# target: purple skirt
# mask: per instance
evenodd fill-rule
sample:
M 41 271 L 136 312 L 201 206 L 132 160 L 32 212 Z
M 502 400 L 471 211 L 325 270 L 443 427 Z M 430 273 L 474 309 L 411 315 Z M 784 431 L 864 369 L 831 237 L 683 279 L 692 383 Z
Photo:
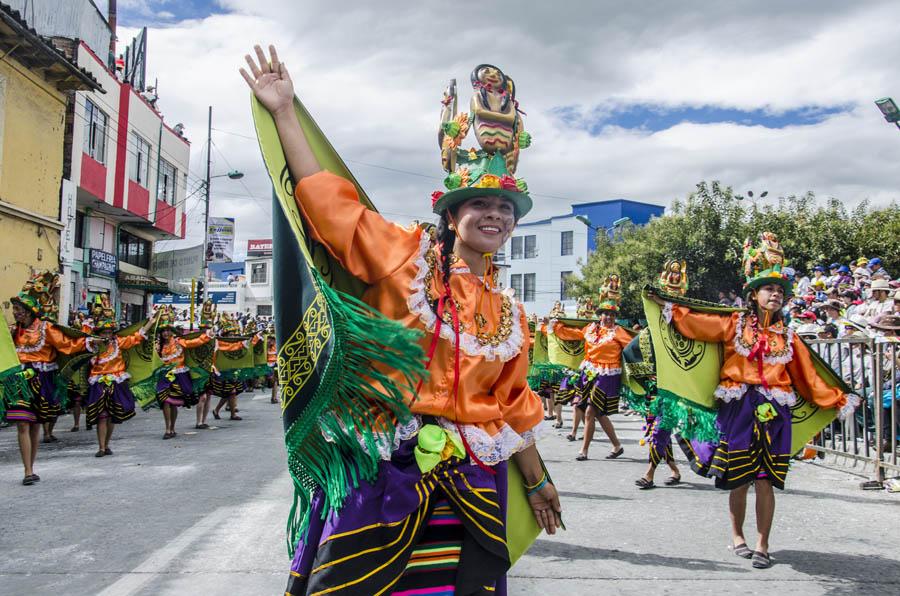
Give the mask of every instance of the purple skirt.
M 723 403 L 719 406 L 716 423 L 721 439 L 709 464 L 709 471 L 716 479 L 716 486 L 721 489 L 730 490 L 762 478 L 769 480 L 776 488 L 784 489 L 791 456 L 791 408 L 766 399 L 764 395 L 752 387 L 739 399 Z M 774 419 L 764 422 L 759 421 L 756 415 L 756 407 L 768 402 L 778 414 Z
M 505 539 L 507 472 L 505 462 L 493 467 L 497 475 L 492 475 L 466 460 L 454 459 L 440 464 L 423 477 L 413 455 L 418 439 L 412 438 L 402 442 L 389 461 L 380 461 L 378 477 L 374 483 L 362 482 L 350 493 L 341 511 L 327 513 L 323 519 L 324 495 L 319 488 L 314 495 L 309 524 L 295 551 L 286 593 L 297 595 L 317 592 L 338 586 L 348 586 L 348 594 L 389 594 L 405 571 L 411 554 L 423 536 L 436 505 L 445 499 L 463 523 L 464 533 L 459 564 L 455 576 L 455 594 L 506 594 L 505 574 L 510 564 Z
M 157 403 L 161 406 L 164 404 L 177 407 L 195 405 L 197 402 L 191 377 L 189 371 L 184 371 L 175 374 L 172 382 L 166 376 L 162 376 L 157 383 L 156 389 Z
M 135 400 L 127 380 L 118 383 L 114 382 L 110 384 L 102 382 L 91 383 L 85 406 L 87 424 L 94 425 L 101 419 L 107 419 L 115 424 L 119 424 L 135 416 Z
M 240 394 L 244 391 L 244 382 L 240 380 L 230 379 L 226 378 L 221 375 L 214 374 L 210 378 L 208 385 L 210 393 L 221 398 L 225 398 Z
M 574 406 L 584 410 L 590 405 L 594 406 L 599 416 L 608 416 L 618 413 L 619 407 L 619 396 L 621 385 L 621 374 L 613 375 L 597 375 L 590 381 L 584 373 L 576 387 L 576 396 L 573 402 Z
M 27 362 L 24 368 L 33 370 L 35 374 L 27 381 L 31 393 L 30 402 L 20 400 L 8 407 L 6 414 L 6 419 L 11 422 L 23 422 L 40 423 L 52 421 L 63 413 L 57 394 L 58 371 L 48 371 L 36 369 Z

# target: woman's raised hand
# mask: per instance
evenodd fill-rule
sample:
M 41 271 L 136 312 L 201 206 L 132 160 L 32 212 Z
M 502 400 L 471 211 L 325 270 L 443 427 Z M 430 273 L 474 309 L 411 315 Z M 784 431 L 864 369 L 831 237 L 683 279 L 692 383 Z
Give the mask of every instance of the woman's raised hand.
M 283 63 L 279 61 L 274 45 L 269 46 L 270 59 L 268 61 L 260 45 L 254 46 L 256 60 L 248 54 L 245 58 L 250 70 L 249 74 L 244 68 L 240 68 L 241 74 L 258 99 L 272 114 L 276 115 L 283 110 L 292 110 L 294 93 L 293 84 L 289 74 Z

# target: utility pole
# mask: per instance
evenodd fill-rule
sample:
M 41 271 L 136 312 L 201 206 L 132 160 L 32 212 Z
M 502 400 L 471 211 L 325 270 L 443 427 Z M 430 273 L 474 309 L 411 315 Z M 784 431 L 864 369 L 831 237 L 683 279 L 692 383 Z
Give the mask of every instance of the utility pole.
M 208 252 L 209 232 L 209 216 L 210 194 L 211 164 L 211 134 L 212 112 L 212 106 L 209 106 L 208 119 L 208 134 L 205 191 L 204 239 L 203 252 L 204 258 L 203 277 L 204 285 L 203 300 L 205 301 L 208 295 L 208 261 L 207 256 Z

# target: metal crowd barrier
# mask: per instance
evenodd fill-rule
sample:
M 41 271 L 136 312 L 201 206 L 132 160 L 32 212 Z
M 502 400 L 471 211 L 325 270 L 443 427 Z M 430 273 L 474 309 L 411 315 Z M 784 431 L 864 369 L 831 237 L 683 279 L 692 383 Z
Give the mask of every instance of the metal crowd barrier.
M 900 420 L 900 386 L 900 337 L 860 338 L 849 338 L 807 340 L 808 344 L 836 371 L 862 400 L 853 419 L 842 422 L 837 420 L 819 434 L 807 447 L 822 457 L 827 454 L 834 456 L 837 462 L 856 468 L 871 476 L 871 481 L 863 484 L 863 488 L 880 488 L 886 477 L 900 475 L 900 463 L 898 459 L 898 424 Z

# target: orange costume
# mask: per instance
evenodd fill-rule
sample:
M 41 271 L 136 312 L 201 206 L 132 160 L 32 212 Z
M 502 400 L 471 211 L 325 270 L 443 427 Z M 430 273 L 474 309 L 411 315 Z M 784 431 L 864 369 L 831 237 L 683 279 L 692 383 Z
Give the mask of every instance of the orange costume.
M 171 371 L 175 373 L 188 372 L 189 368 L 185 364 L 185 359 L 184 350 L 196 348 L 206 344 L 213 339 L 211 335 L 204 333 L 193 339 L 178 338 L 174 337 L 161 348 L 160 353 L 160 357 L 164 365 L 173 367 Z
M 582 328 L 566 326 L 554 321 L 551 325 L 551 332 L 561 340 L 570 341 L 583 340 L 585 345 L 585 357 L 579 369 L 598 375 L 610 376 L 621 374 L 621 356 L 623 350 L 633 338 L 623 327 L 617 325 L 611 328 L 603 327 L 598 323 L 591 323 Z
M 94 384 L 100 381 L 112 381 L 120 383 L 130 378 L 130 374 L 126 372 L 126 363 L 122 351 L 132 348 L 145 340 L 146 336 L 142 329 L 132 334 L 125 336 L 113 336 L 102 352 L 96 354 L 91 360 L 89 383 Z M 87 350 L 95 354 L 98 341 L 88 337 Z
M 69 338 L 56 326 L 45 320 L 36 319 L 29 328 L 17 328 L 14 334 L 14 339 L 18 356 L 21 363 L 30 365 L 37 370 L 52 371 L 58 368 L 56 362 L 57 352 L 65 354 L 72 354 L 85 351 L 85 338 Z
M 459 370 L 455 375 L 455 341 L 451 313 L 446 311 L 427 375 L 418 394 L 404 396 L 414 416 L 412 428 L 398 429 L 402 440 L 413 434 L 421 424 L 420 416 L 435 416 L 443 427 L 453 433 L 457 423 L 473 453 L 486 465 L 495 465 L 534 443 L 535 431 L 544 419 L 540 401 L 527 385 L 529 333 L 524 309 L 512 299 L 499 293 L 470 271 L 463 261 L 453 261 L 450 284 L 459 319 Z M 430 234 L 419 228 L 408 229 L 392 223 L 360 204 L 353 184 L 326 171 L 302 179 L 296 189 L 296 201 L 306 221 L 309 234 L 329 251 L 350 273 L 369 285 L 361 299 L 385 316 L 411 328 L 425 331 L 420 343 L 426 351 L 432 346 L 437 317 L 433 306 L 444 291 L 438 251 Z M 405 385 L 401 372 L 385 370 L 400 386 Z M 454 379 L 458 379 L 458 395 L 453 395 Z M 390 458 L 389 448 L 381 457 Z

